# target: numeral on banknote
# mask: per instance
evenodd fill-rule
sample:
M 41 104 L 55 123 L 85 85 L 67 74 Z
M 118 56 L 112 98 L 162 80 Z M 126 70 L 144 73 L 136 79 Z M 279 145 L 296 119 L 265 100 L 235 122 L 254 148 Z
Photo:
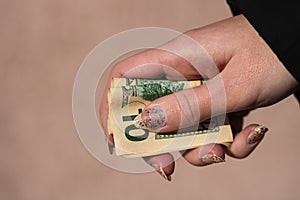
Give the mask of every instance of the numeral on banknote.
M 149 135 L 149 131 L 144 129 L 140 129 L 135 126 L 136 125 L 131 124 L 125 128 L 125 135 L 128 140 L 136 142 L 141 141 L 147 139 Z M 128 116 L 123 116 L 123 121 L 133 121 L 137 115 L 130 115 Z M 140 135 L 136 136 L 136 134 L 134 135 L 130 134 L 134 131 L 137 132 L 137 131 L 142 133 Z M 138 113 L 139 115 L 142 111 L 142 109 L 138 109 Z

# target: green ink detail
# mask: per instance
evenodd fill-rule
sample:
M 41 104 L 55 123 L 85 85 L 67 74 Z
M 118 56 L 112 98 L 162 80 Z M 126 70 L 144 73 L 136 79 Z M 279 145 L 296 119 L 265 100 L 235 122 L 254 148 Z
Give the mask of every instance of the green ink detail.
M 219 127 L 216 127 L 212 129 L 198 130 L 199 131 L 184 132 L 172 133 L 164 134 L 155 134 L 155 139 L 160 140 L 158 139 L 163 139 L 174 138 L 181 137 L 192 136 L 196 135 L 207 134 L 212 133 L 219 132 Z
M 176 84 L 180 83 L 185 85 L 189 84 L 189 81 L 185 80 L 186 81 L 178 81 L 164 80 L 147 79 L 131 78 L 126 78 L 126 85 L 128 86 L 137 85 L 154 84 L 160 84 L 160 85 L 168 87 L 169 85 Z M 208 79 L 201 79 L 197 81 L 201 82 L 200 83 L 200 84 L 204 84 L 207 80 Z
M 127 78 L 126 81 L 127 86 L 122 86 L 123 97 L 122 102 L 122 108 L 127 105 L 128 105 L 129 99 L 129 98 L 133 96 L 136 97 L 140 97 L 146 100 L 152 101 L 158 98 L 177 92 L 187 88 L 189 88 L 189 81 L 181 81 L 159 80 L 137 79 L 131 79 Z M 205 83 L 207 81 L 205 80 L 199 80 L 201 84 Z M 137 85 L 128 86 L 131 84 L 135 82 Z
M 123 116 L 122 118 L 123 122 L 126 121 L 133 121 L 137 115 L 132 115 L 130 116 Z
M 183 90 L 185 85 L 184 83 L 175 83 L 163 85 L 158 83 L 155 83 L 151 84 L 147 84 L 143 85 L 133 86 L 135 90 L 134 91 L 134 96 L 136 95 L 141 97 L 146 100 L 152 101 L 156 99 L 173 93 L 176 92 Z
M 173 91 L 166 87 L 164 87 L 159 84 L 149 84 L 145 85 L 142 86 L 138 87 L 137 88 L 137 92 L 139 97 L 140 95 L 143 99 L 147 100 L 152 101 L 156 99 L 173 93 Z
M 133 83 L 131 82 L 135 82 L 133 81 L 137 79 L 127 78 L 126 79 L 126 86 L 129 86 Z
M 148 138 L 149 134 L 149 130 L 136 128 L 133 124 L 128 126 L 125 129 L 125 135 L 128 140 L 135 142 L 142 141 Z M 134 130 L 138 130 L 137 129 L 145 132 L 143 133 L 145 134 L 138 136 L 134 136 L 130 135 L 130 131 Z
M 134 92 L 132 87 L 122 87 L 122 96 L 123 94 L 122 101 L 122 108 L 127 105 L 128 105 L 129 99 L 130 96 L 134 96 L 133 95 Z

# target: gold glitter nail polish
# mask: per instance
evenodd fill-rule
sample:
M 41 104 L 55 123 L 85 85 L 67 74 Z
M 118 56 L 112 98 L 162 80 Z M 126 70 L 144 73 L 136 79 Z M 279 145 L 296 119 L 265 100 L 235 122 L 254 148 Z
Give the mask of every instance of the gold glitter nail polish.
M 247 140 L 248 144 L 253 144 L 257 143 L 262 139 L 264 135 L 268 130 L 268 128 L 262 125 L 260 125 L 256 127 L 249 135 Z
M 201 160 L 205 163 L 209 164 L 216 163 L 225 162 L 225 160 L 217 155 L 213 152 L 211 152 L 205 155 L 206 156 L 201 157 Z

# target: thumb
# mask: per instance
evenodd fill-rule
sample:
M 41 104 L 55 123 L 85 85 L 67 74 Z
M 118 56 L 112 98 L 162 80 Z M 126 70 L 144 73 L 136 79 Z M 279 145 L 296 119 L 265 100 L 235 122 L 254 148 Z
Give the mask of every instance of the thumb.
M 220 75 L 208 81 L 206 84 L 197 87 L 181 91 L 156 99 L 151 103 L 146 106 L 141 115 L 136 121 L 136 126 L 142 128 L 146 128 L 153 131 L 158 132 L 168 132 L 192 126 L 193 125 L 198 125 L 199 122 L 210 118 L 214 116 L 226 113 L 226 97 L 224 87 L 220 78 Z

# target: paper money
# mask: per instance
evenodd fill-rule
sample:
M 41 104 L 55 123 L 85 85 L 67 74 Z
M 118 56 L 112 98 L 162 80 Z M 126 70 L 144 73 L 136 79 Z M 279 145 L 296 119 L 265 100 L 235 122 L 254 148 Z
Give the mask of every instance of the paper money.
M 115 87 L 126 86 L 142 85 L 151 84 L 158 84 L 162 86 L 169 87 L 173 85 L 184 85 L 182 86 L 186 88 L 182 88 L 185 89 L 198 86 L 203 84 L 206 80 L 203 79 L 194 81 L 179 81 L 161 80 L 153 80 L 147 79 L 129 78 L 113 78 L 111 82 L 111 88 Z
M 197 147 L 205 144 L 214 143 L 218 143 L 227 144 L 233 141 L 230 125 L 227 124 L 223 125 L 224 121 L 224 117 L 215 117 L 205 122 L 201 122 L 198 126 L 191 128 L 186 128 L 175 132 L 159 134 L 145 129 L 137 128 L 134 124 L 134 120 L 142 111 L 145 106 L 155 99 L 178 91 L 198 86 L 206 82 L 202 80 L 196 81 L 179 81 L 159 80 L 131 79 L 119 78 L 112 80 L 111 88 L 109 89 L 108 100 L 109 106 L 108 127 L 109 133 L 113 134 L 116 151 L 116 155 L 128 157 L 135 157 L 146 156 L 189 149 Z

